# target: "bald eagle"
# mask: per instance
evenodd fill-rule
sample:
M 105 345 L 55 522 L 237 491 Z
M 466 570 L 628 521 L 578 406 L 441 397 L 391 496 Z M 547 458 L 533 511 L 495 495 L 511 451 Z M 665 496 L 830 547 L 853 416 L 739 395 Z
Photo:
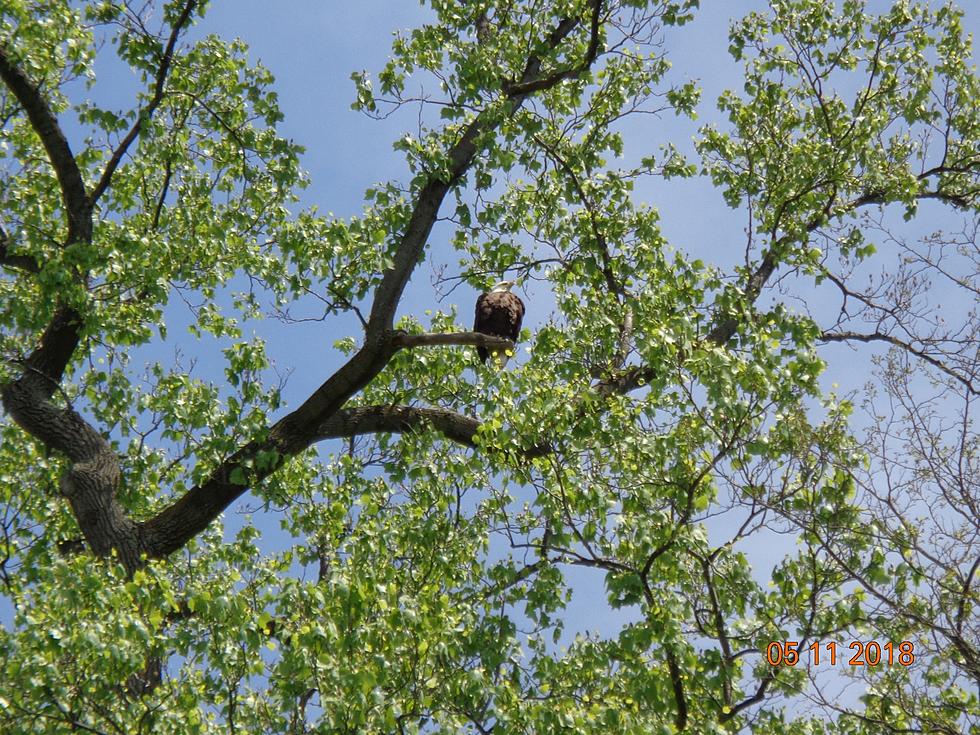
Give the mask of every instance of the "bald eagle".
M 522 299 L 510 291 L 516 281 L 500 281 L 489 291 L 484 293 L 477 299 L 473 331 L 493 336 L 502 337 L 517 342 L 525 309 Z M 481 360 L 484 364 L 492 352 L 501 368 L 506 364 L 508 358 L 503 350 L 491 350 L 481 346 L 477 348 Z

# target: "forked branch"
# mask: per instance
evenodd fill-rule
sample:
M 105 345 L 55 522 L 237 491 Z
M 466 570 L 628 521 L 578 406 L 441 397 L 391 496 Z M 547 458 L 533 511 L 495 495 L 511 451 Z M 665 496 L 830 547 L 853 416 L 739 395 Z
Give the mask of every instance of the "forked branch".
M 90 197 L 92 207 L 99 200 L 111 183 L 112 177 L 126 153 L 163 100 L 166 81 L 172 65 L 176 44 L 182 31 L 189 25 L 193 12 L 199 4 L 199 0 L 187 0 L 177 20 L 173 26 L 166 46 L 160 60 L 154 82 L 153 94 L 146 107 L 139 111 L 135 122 L 124 138 L 114 151 Z
M 306 449 L 322 435 L 322 430 L 349 400 L 381 372 L 395 353 L 405 345 L 396 341 L 408 337 L 392 330 L 393 319 L 406 284 L 422 258 L 432 228 L 446 194 L 461 181 L 488 137 L 506 118 L 521 107 L 529 94 L 557 83 L 566 77 L 540 77 L 541 58 L 530 56 L 520 83 L 544 82 L 510 94 L 503 110 L 494 105 L 482 111 L 466 126 L 446 153 L 447 172 L 440 177 L 433 176 L 416 192 L 412 213 L 404 230 L 397 236 L 392 255 L 392 264 L 384 273 L 374 293 L 363 346 L 301 405 L 270 428 L 265 438 L 248 443 L 219 465 L 203 483 L 191 489 L 176 501 L 140 527 L 140 537 L 148 557 L 162 557 L 176 551 L 204 529 L 213 519 L 252 485 L 275 471 L 285 459 Z M 551 52 L 582 22 L 582 18 L 562 19 L 540 46 Z M 591 22 L 594 27 L 601 9 L 601 0 L 593 0 Z M 595 35 L 589 48 L 599 49 Z M 587 63 L 592 63 L 598 54 L 596 50 Z

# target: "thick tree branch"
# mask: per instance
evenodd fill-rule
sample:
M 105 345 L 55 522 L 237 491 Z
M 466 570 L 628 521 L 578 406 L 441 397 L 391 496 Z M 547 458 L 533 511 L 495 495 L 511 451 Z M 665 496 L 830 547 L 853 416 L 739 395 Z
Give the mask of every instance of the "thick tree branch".
M 302 405 L 271 427 L 266 438 L 248 443 L 219 465 L 205 482 L 195 487 L 140 527 L 141 545 L 149 557 L 162 557 L 176 551 L 201 531 L 221 512 L 251 486 L 276 470 L 285 459 L 309 447 L 319 434 L 319 430 L 353 396 L 378 375 L 398 349 L 392 327 L 394 316 L 407 282 L 421 259 L 443 200 L 452 187 L 458 184 L 482 147 L 481 139 L 493 132 L 507 115 L 513 115 L 526 101 L 529 91 L 512 93 L 503 112 L 495 106 L 483 110 L 466 127 L 455 144 L 447 151 L 448 175 L 443 178 L 432 178 L 417 192 L 411 217 L 394 250 L 391 267 L 385 271 L 375 291 L 365 336 L 364 346 L 314 392 Z M 566 19 L 548 36 L 545 45 L 548 50 L 556 48 L 579 23 L 581 19 Z M 533 82 L 540 69 L 540 59 L 531 57 L 521 83 Z M 594 9 L 602 4 L 596 0 Z
M 418 193 L 412 215 L 394 253 L 392 267 L 386 270 L 375 292 L 367 328 L 367 338 L 371 339 L 392 328 L 394 315 L 404 289 L 421 257 L 445 195 L 459 180 L 472 163 L 477 151 L 477 140 L 481 135 L 494 129 L 501 120 L 492 116 L 490 111 L 484 110 L 468 125 L 459 139 L 449 152 L 449 176 L 447 180 L 432 178 Z
M 419 334 L 397 333 L 393 339 L 395 347 L 406 348 L 453 345 L 484 347 L 494 349 L 507 349 L 512 350 L 516 347 L 513 342 L 505 338 L 493 336 L 477 332 L 458 332 L 454 333 L 427 333 Z
M 41 339 L 39 347 L 26 359 L 21 377 L 0 389 L 4 408 L 17 424 L 49 448 L 63 453 L 71 463 L 61 478 L 61 492 L 68 499 L 78 523 L 89 545 L 96 554 L 108 556 L 114 548 L 128 569 L 135 570 L 140 563 L 135 524 L 126 517 L 116 498 L 121 475 L 119 459 L 105 438 L 71 407 L 59 408 L 50 399 L 58 388 L 64 371 L 78 342 L 80 316 L 72 310 L 63 307 L 58 310 Z
M 459 140 L 448 152 L 448 179 L 431 179 L 418 194 L 412 216 L 395 252 L 392 267 L 386 271 L 375 292 L 367 329 L 369 338 L 391 329 L 394 315 L 402 293 L 421 256 L 444 197 L 469 168 L 478 150 L 477 142 L 480 137 L 495 130 L 503 120 L 503 114 L 493 106 L 482 111 L 465 129 Z M 542 62 L 539 56 L 530 56 L 519 85 L 508 92 L 508 114 L 513 115 L 523 104 L 532 92 L 549 88 L 567 77 L 561 76 L 542 79 L 538 76 Z M 544 44 L 547 50 L 554 50 L 582 21 L 578 18 L 566 18 L 550 33 Z M 597 29 L 589 46 L 592 53 L 586 65 L 593 63 L 597 55 L 598 35 Z M 601 0 L 594 0 L 592 22 L 595 26 L 602 5 Z
M 66 243 L 92 241 L 92 210 L 85 192 L 84 182 L 80 170 L 57 120 L 40 91 L 12 60 L 6 47 L 0 44 L 0 76 L 24 109 L 33 129 L 44 146 L 59 183 L 68 220 L 68 232 Z M 26 361 L 23 375 L 17 382 L 21 395 L 38 401 L 49 399 L 57 387 L 77 345 L 81 326 L 81 316 L 75 309 L 62 305 L 57 308 L 36 350 Z M 5 256 L 9 240 L 5 232 L 0 247 L 6 261 L 13 256 Z M 5 388 L 4 395 L 5 404 L 7 400 Z M 28 263 L 21 263 L 29 269 Z
M 591 4 L 592 10 L 590 22 L 590 42 L 585 56 L 580 63 L 572 67 L 557 71 L 545 77 L 539 77 L 542 60 L 536 56 L 530 58 L 520 81 L 516 83 L 505 83 L 502 88 L 507 95 L 513 97 L 522 96 L 551 87 L 564 80 L 577 77 L 586 71 L 593 64 L 599 53 L 600 39 L 602 0 L 592 0 Z M 549 50 L 556 48 L 563 38 L 579 24 L 579 19 L 567 18 L 561 21 L 548 38 L 547 45 Z
M 36 349 L 23 361 L 23 372 L 18 379 L 2 388 L 2 401 L 5 409 L 19 426 L 50 448 L 64 454 L 72 463 L 61 477 L 61 490 L 68 500 L 88 544 L 95 554 L 105 556 L 116 550 L 121 561 L 132 571 L 140 566 L 142 550 L 135 523 L 126 516 L 116 497 L 121 475 L 119 460 L 106 439 L 71 407 L 61 408 L 50 402 L 79 343 L 83 319 L 76 308 L 62 304 L 57 308 Z M 92 241 L 92 205 L 109 185 L 112 174 L 148 116 L 161 103 L 165 79 L 180 28 L 186 23 L 198 0 L 189 0 L 171 36 L 158 73 L 154 97 L 111 160 L 91 199 L 87 196 L 81 172 L 55 116 L 39 91 L 12 60 L 6 48 L 0 45 L 0 77 L 18 100 L 46 151 L 59 183 L 68 221 L 66 244 Z M 0 246 L 0 263 L 35 272 L 39 269 L 32 259 L 6 254 L 9 238 L 4 234 Z
M 133 570 L 141 563 L 134 522 L 127 518 L 116 498 L 121 475 L 119 460 L 104 437 L 70 406 L 61 409 L 51 401 L 79 344 L 83 319 L 77 308 L 61 303 L 57 307 L 35 350 L 22 362 L 23 370 L 18 379 L 0 388 L 4 408 L 18 425 L 49 448 L 63 453 L 71 463 L 61 478 L 61 492 L 68 499 L 75 517 L 89 545 L 96 554 L 108 556 L 114 549 L 128 569 Z M 0 77 L 18 100 L 46 151 L 59 183 L 68 221 L 67 245 L 78 242 L 90 243 L 92 236 L 92 212 L 80 170 L 57 120 L 38 89 L 12 61 L 6 48 L 0 45 Z M 9 239 L 5 236 L 2 244 L 3 262 L 9 264 L 11 256 L 5 255 Z M 28 270 L 36 270 L 37 266 L 14 260 Z
M 315 441 L 379 433 L 402 433 L 427 429 L 433 429 L 452 441 L 471 448 L 479 447 L 474 438 L 483 424 L 479 419 L 449 409 L 411 406 L 374 405 L 340 410 L 321 424 L 316 434 Z M 546 456 L 554 452 L 554 447 L 545 441 L 522 449 L 519 455 L 526 460 Z
M 665 654 L 668 665 L 669 672 L 676 705 L 675 726 L 678 731 L 682 731 L 686 729 L 688 718 L 688 707 L 683 682 L 684 676 L 681 671 L 676 654 L 672 651 L 666 649 Z
M 457 184 L 472 162 L 478 150 L 477 142 L 480 137 L 495 130 L 503 120 L 503 114 L 492 106 L 484 110 L 467 126 L 459 140 L 448 153 L 448 179 L 431 179 L 417 195 L 413 213 L 394 255 L 392 267 L 386 271 L 375 292 L 367 329 L 369 337 L 391 329 L 394 315 L 402 293 L 421 256 L 443 199 L 453 185 Z M 520 85 L 542 84 L 523 91 L 516 89 L 508 92 L 508 114 L 513 115 L 523 104 L 532 92 L 548 88 L 562 80 L 557 78 L 547 83 L 538 76 L 542 62 L 539 56 L 531 56 L 526 64 Z M 566 18 L 550 33 L 544 45 L 547 50 L 554 50 L 582 21 L 576 18 Z M 601 0 L 594 0 L 593 24 L 601 6 Z M 587 63 L 594 63 L 595 55 Z
M 129 148 L 139 135 L 144 125 L 152 116 L 163 100 L 166 80 L 172 64 L 176 44 L 182 31 L 187 27 L 194 11 L 199 3 L 198 0 L 187 0 L 180 15 L 173 26 L 166 46 L 162 55 L 155 79 L 153 95 L 146 107 L 140 110 L 132 127 L 114 152 L 90 197 L 92 207 L 98 201 L 109 186 L 113 175 Z
M 42 142 L 59 183 L 68 220 L 68 233 L 66 242 L 90 241 L 92 232 L 91 207 L 88 201 L 82 176 L 66 138 L 55 116 L 41 94 L 39 88 L 34 85 L 12 59 L 6 47 L 0 43 L 0 76 L 25 110 L 32 127 Z
M 469 447 L 476 446 L 473 439 L 481 425 L 479 420 L 448 409 L 401 406 L 363 406 L 339 411 L 321 424 L 317 431 L 316 441 L 337 438 L 346 438 L 365 434 L 384 433 L 403 433 L 429 428 L 434 429 L 450 440 Z
M 34 402 L 46 401 L 52 397 L 58 388 L 66 369 L 77 346 L 81 327 L 81 316 L 73 309 L 63 306 L 56 309 L 51 321 L 42 335 L 37 348 L 23 361 L 23 373 L 14 383 L 3 387 L 4 393 L 15 386 Z

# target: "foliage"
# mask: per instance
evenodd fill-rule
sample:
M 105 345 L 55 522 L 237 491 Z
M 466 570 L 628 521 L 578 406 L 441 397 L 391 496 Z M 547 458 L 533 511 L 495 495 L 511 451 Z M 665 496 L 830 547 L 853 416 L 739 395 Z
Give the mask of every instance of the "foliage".
M 174 0 L 157 9 L 108 0 L 5 0 L 0 15 L 0 218 L 0 378 L 5 415 L 0 431 L 0 580 L 14 611 L 0 629 L 0 724 L 6 732 L 274 732 L 957 733 L 979 728 L 977 439 L 970 412 L 979 384 L 976 310 L 954 306 L 939 319 L 930 288 L 970 305 L 978 292 L 980 89 L 958 10 L 902 0 L 874 15 L 860 1 L 776 0 L 732 26 L 729 52 L 744 68 L 744 85 L 717 100 L 725 122 L 701 128 L 692 157 L 644 123 L 641 153 L 626 124 L 646 112 L 694 118 L 701 94 L 694 83 L 673 84 L 659 41 L 695 17 L 698 0 L 565 0 L 551 3 L 432 0 L 427 23 L 396 38 L 383 70 L 354 73 L 354 107 L 373 117 L 420 105 L 418 129 L 397 141 L 409 178 L 374 185 L 358 218 L 299 211 L 301 148 L 282 137 L 273 75 L 249 61 L 244 43 L 188 33 L 207 2 Z M 505 373 L 481 369 L 466 346 L 476 342 L 455 310 L 403 317 L 406 284 L 427 256 L 476 289 L 504 273 L 520 276 L 537 297 L 519 358 Z M 641 193 L 649 182 L 703 176 L 748 217 L 744 263 L 730 272 L 672 249 Z M 321 308 L 325 335 L 356 322 L 359 331 L 334 345 L 335 372 L 290 411 L 264 344 L 251 330 L 263 313 Z M 866 402 L 823 393 L 820 379 L 834 344 L 883 345 Z M 861 696 L 836 696 L 846 665 L 818 666 L 811 652 L 855 640 L 914 644 L 915 662 L 852 668 Z M 143 86 L 129 111 L 98 105 L 97 62 L 111 55 Z M 272 550 L 250 518 L 237 529 L 220 514 L 248 492 L 280 522 L 285 543 Z M 186 353 L 216 349 L 222 364 L 140 363 L 141 348 L 176 344 Z M 620 622 L 589 631 L 570 625 L 570 605 L 602 590 L 588 605 Z M 769 666 L 768 644 L 798 641 L 799 664 Z M 446 252 L 429 242 L 438 218 L 452 226 Z M 191 314 L 190 337 L 171 334 L 181 302 Z M 922 234 L 920 222 L 943 216 L 946 229 Z M 417 100 L 420 85 L 441 95 Z M 594 576 L 573 585 L 578 567 Z

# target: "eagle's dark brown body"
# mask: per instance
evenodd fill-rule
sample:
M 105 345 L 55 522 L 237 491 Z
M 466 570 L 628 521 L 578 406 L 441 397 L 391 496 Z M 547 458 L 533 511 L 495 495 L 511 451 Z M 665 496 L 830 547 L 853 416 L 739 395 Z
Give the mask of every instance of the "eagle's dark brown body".
M 492 290 L 481 295 L 477 300 L 474 327 L 474 331 L 489 335 L 506 338 L 514 342 L 518 339 L 525 310 L 523 302 L 517 295 L 510 292 L 511 282 L 501 282 Z M 492 351 L 484 347 L 477 347 L 479 357 L 485 364 Z M 501 362 L 507 362 L 505 357 Z

